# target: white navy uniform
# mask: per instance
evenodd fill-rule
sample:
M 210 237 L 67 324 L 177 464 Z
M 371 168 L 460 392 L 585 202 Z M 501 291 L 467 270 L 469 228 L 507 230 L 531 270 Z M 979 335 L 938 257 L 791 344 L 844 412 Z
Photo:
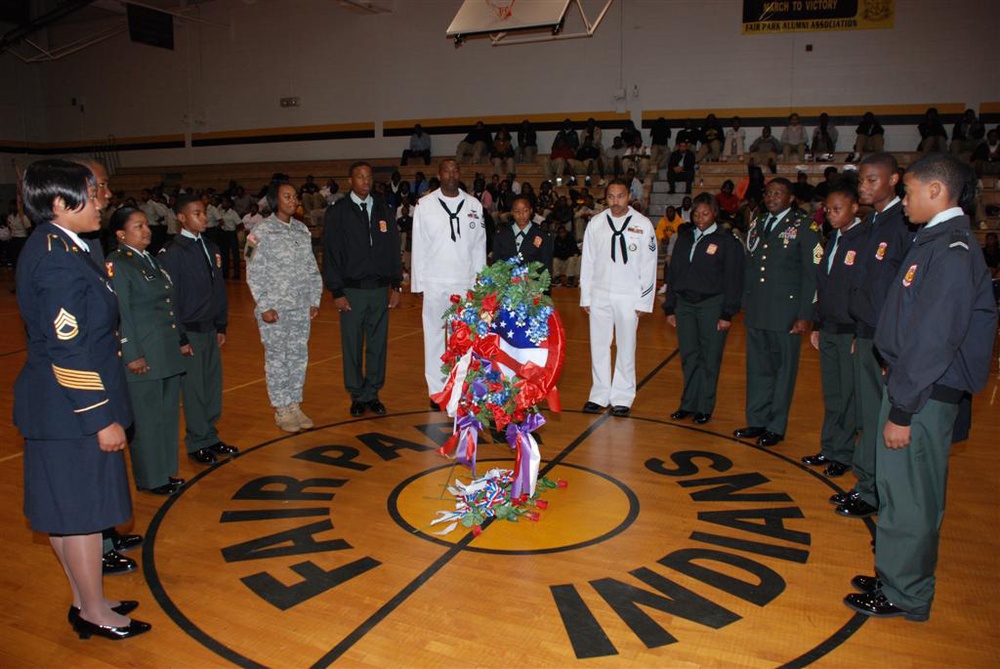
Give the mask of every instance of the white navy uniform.
M 654 304 L 657 261 L 657 246 L 654 227 L 647 218 L 630 207 L 622 217 L 613 217 L 608 209 L 592 219 L 584 235 L 580 275 L 581 307 L 589 307 L 592 384 L 589 401 L 603 407 L 610 405 L 630 407 L 634 399 L 636 390 L 635 357 L 638 312 L 651 312 Z M 613 378 L 610 348 L 613 336 L 616 341 L 617 352 Z
M 451 305 L 450 298 L 452 294 L 462 294 L 474 284 L 477 274 L 486 264 L 486 231 L 482 205 L 476 198 L 460 189 L 456 197 L 447 197 L 439 189 L 422 196 L 414 209 L 413 216 L 410 291 L 423 294 L 422 316 L 424 337 L 425 376 L 430 396 L 443 390 L 446 377 L 441 371 L 441 357 L 445 350 L 445 336 L 442 316 Z

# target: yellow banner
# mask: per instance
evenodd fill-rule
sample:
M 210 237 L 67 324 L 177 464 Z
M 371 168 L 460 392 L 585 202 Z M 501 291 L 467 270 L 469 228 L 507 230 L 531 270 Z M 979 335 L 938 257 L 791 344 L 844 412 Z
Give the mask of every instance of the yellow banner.
M 789 32 L 876 29 L 894 28 L 895 0 L 743 0 L 742 34 L 757 34 Z

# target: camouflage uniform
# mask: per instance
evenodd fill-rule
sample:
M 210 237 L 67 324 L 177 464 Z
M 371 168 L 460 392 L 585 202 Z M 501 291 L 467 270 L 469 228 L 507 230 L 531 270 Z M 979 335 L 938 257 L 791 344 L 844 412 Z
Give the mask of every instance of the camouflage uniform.
M 247 238 L 246 251 L 247 281 L 256 304 L 254 311 L 265 350 L 265 373 L 269 397 L 272 405 L 279 409 L 301 403 L 308 357 L 308 342 L 310 331 L 310 307 L 319 307 L 322 291 L 322 282 L 312 250 L 312 238 L 306 226 L 294 218 L 287 225 L 272 215 L 257 225 Z M 272 309 L 278 313 L 278 322 L 264 323 L 261 313 Z

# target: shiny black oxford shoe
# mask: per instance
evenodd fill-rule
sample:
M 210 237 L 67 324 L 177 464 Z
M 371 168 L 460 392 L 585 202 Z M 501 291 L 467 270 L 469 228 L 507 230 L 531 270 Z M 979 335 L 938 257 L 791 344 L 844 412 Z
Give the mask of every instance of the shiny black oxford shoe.
M 765 430 L 756 440 L 756 444 L 760 446 L 767 447 L 775 446 L 783 440 L 783 435 Z
M 217 459 L 212 451 L 208 448 L 204 448 L 194 452 L 188 453 L 189 458 L 200 464 L 211 465 L 216 463 Z
M 857 575 L 851 579 L 850 584 L 861 593 L 871 594 L 881 589 L 883 584 L 881 580 L 877 576 Z
M 886 598 L 882 590 L 871 593 L 854 593 L 847 595 L 844 599 L 845 604 L 850 608 L 865 615 L 878 618 L 903 617 L 910 621 L 921 622 L 928 620 L 930 614 L 925 611 L 912 611 L 904 609 L 895 605 Z
M 591 401 L 588 401 L 584 404 L 582 409 L 584 413 L 593 414 L 597 414 L 605 412 L 606 407 L 603 407 Z
M 840 477 L 850 468 L 846 465 L 835 461 L 831 461 L 824 470 L 824 475 L 831 478 Z
M 694 424 L 701 425 L 707 424 L 711 419 L 711 413 L 697 413 L 694 415 L 693 422 Z
M 734 431 L 733 434 L 737 439 L 754 439 L 764 434 L 765 430 L 763 427 L 746 426 L 748 427 L 742 427 Z
M 135 560 L 123 556 L 115 550 L 110 550 L 102 556 L 102 573 L 105 575 L 118 575 L 132 572 L 138 568 Z
M 367 403 L 368 408 L 377 415 L 384 415 L 388 412 L 385 406 L 379 399 L 375 399 Z
M 691 416 L 692 416 L 692 412 L 684 410 L 678 410 L 669 415 L 671 420 L 683 420 Z
M 220 441 L 208 447 L 211 452 L 218 456 L 231 456 L 239 453 L 239 449 L 235 446 L 229 445 L 221 441 Z
M 832 461 L 820 452 L 818 454 L 806 456 L 800 459 L 805 464 L 811 466 L 822 466 L 830 464 Z
M 353 400 L 351 404 L 349 411 L 352 417 L 360 417 L 364 414 L 366 403 L 357 400 Z
M 835 511 L 840 516 L 852 518 L 865 518 L 873 515 L 878 512 L 878 508 L 866 502 L 858 496 L 859 495 L 853 497 L 846 502 L 837 507 Z
M 143 541 L 143 537 L 138 534 L 121 534 L 117 532 L 113 532 L 110 537 L 114 550 L 121 552 L 126 552 L 140 546 Z

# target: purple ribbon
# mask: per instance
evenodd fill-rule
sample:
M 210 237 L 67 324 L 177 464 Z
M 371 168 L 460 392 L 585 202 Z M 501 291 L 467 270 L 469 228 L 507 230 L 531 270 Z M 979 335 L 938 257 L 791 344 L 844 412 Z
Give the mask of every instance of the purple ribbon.
M 475 477 L 476 457 L 478 432 L 483 428 L 474 414 L 469 413 L 457 418 L 456 429 L 459 433 L 459 442 L 456 451 L 456 459 L 471 470 L 472 476 Z
M 540 413 L 529 413 L 520 425 L 509 423 L 506 429 L 506 439 L 511 448 L 515 450 L 515 477 L 512 487 L 512 498 L 519 497 L 530 488 L 531 466 L 531 454 L 530 433 L 544 425 L 546 421 Z

